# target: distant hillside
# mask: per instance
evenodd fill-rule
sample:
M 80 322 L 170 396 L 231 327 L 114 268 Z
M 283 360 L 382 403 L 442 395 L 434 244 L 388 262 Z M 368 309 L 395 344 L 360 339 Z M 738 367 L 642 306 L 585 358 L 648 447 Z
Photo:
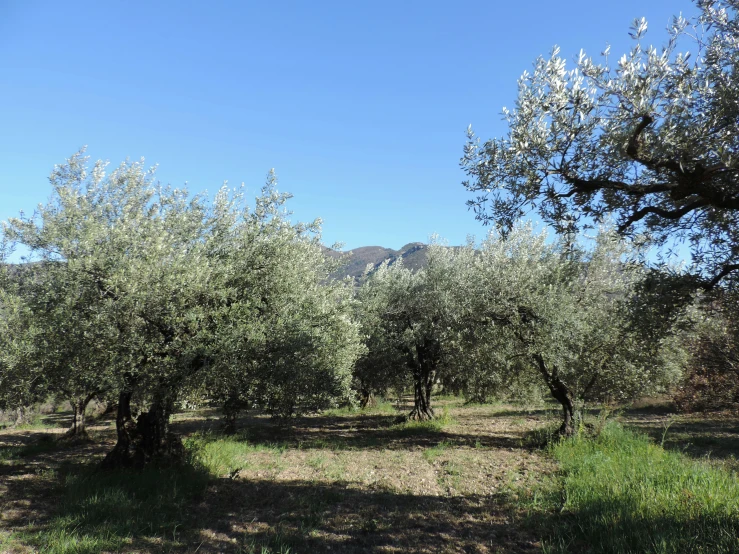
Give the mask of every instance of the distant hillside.
M 343 262 L 342 267 L 333 273 L 333 278 L 342 279 L 349 276 L 359 281 L 368 265 L 372 266 L 371 270 L 380 266 L 387 259 L 391 265 L 401 258 L 405 267 L 416 270 L 426 266 L 427 260 L 428 245 L 418 242 L 408 244 L 397 250 L 376 246 L 368 246 L 356 248 L 345 252 L 339 252 L 325 248 L 326 254 Z M 8 264 L 11 279 L 16 279 L 22 283 L 32 275 L 31 271 L 37 263 L 25 264 Z
M 399 250 L 395 250 L 378 246 L 372 246 L 360 247 L 343 253 L 339 252 L 329 251 L 329 255 L 336 258 L 341 258 L 344 263 L 341 269 L 333 273 L 336 278 L 352 277 L 356 280 L 360 279 L 368 265 L 376 268 L 387 259 L 391 265 L 401 258 L 405 267 L 415 270 L 424 267 L 427 262 L 427 254 L 428 246 L 418 241 L 404 246 Z

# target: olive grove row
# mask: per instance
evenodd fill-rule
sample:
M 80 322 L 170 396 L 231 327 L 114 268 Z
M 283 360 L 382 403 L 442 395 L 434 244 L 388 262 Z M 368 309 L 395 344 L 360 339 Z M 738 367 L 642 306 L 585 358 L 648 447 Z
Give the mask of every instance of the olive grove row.
M 739 104 L 736 100 L 739 33 L 734 0 L 704 0 L 696 20 L 674 19 L 668 44 L 661 50 L 642 46 L 646 21 L 634 23 L 635 47 L 615 64 L 581 55 L 570 72 L 557 50 L 520 79 L 516 109 L 504 112 L 509 135 L 480 143 L 471 131 L 462 160 L 477 217 L 496 226 L 483 242 L 456 247 L 431 244 L 426 268 L 413 272 L 399 263 L 372 268 L 360 283 L 332 278 L 342 265 L 321 243 L 320 222 L 294 224 L 285 208 L 289 195 L 278 193 L 273 173 L 251 207 L 241 190 L 222 189 L 213 199 L 159 184 L 142 163 L 126 162 L 109 172 L 101 161 L 90 167 L 82 151 L 52 171 L 52 198 L 30 217 L 13 218 L 3 225 L 0 263 L 14 248 L 28 256 L 29 263 L 0 266 L 0 410 L 23 407 L 53 395 L 71 401 L 74 411 L 73 432 L 84 432 L 85 406 L 95 397 L 116 406 L 117 443 L 104 462 L 107 467 L 141 465 L 177 454 L 181 445 L 169 432 L 170 415 L 183 402 L 216 404 L 223 409 L 226 430 L 233 431 L 241 410 L 259 408 L 280 417 L 368 400 L 391 390 L 413 390 L 412 419 L 432 419 L 431 391 L 439 385 L 480 402 L 496 394 L 544 390 L 562 406 L 562 434 L 571 434 L 579 402 L 621 400 L 667 389 L 679 380 L 690 354 L 691 336 L 722 332 L 726 317 L 709 317 L 739 273 L 739 184 Z M 642 247 L 688 241 L 694 263 L 687 274 L 647 266 Z M 526 211 L 534 211 L 559 234 L 551 239 L 519 221 Z M 698 50 L 693 58 L 678 49 L 686 40 Z
M 477 399 L 514 386 L 545 386 L 563 407 L 562 433 L 571 432 L 575 401 L 582 399 L 621 399 L 662 388 L 676 380 L 684 355 L 679 338 L 683 314 L 657 323 L 648 318 L 653 297 L 644 285 L 650 276 L 619 237 L 605 228 L 589 247 L 548 240 L 527 226 L 518 226 L 505 237 L 494 234 L 480 244 L 455 247 L 431 244 L 427 267 L 415 272 L 397 264 L 383 265 L 367 275 L 360 287 L 329 277 L 342 261 L 332 262 L 321 245 L 318 224 L 292 224 L 284 207 L 287 196 L 276 191 L 273 174 L 251 208 L 240 192 L 223 189 L 212 200 L 159 185 L 141 163 L 125 163 L 107 175 L 101 162 L 90 168 L 80 153 L 53 171 L 53 198 L 32 217 L 13 219 L 4 228 L 5 241 L 27 248 L 34 262 L 4 268 L 2 293 L 0 398 L 4 406 L 24 406 L 54 394 L 70 400 L 75 410 L 74 431 L 84 432 L 84 407 L 95 396 L 116 403 L 118 443 L 107 459 L 110 465 L 142 464 L 173 449 L 168 430 L 170 414 L 181 401 L 217 403 L 223 410 L 227 430 L 233 431 L 240 409 L 258 407 L 281 417 L 353 402 L 359 396 L 412 386 L 415 402 L 410 418 L 432 419 L 431 390 L 441 380 Z M 147 407 L 134 419 L 132 400 Z

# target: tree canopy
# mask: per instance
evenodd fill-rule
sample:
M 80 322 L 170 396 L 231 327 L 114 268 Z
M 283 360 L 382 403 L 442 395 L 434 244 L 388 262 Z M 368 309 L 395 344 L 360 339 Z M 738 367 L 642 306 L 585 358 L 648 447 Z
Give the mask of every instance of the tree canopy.
M 204 386 L 217 402 L 241 395 L 282 415 L 325 406 L 347 397 L 353 363 L 361 348 L 357 327 L 349 317 L 351 286 L 345 282 L 324 283 L 332 266 L 323 257 L 318 224 L 292 223 L 284 207 L 289 195 L 278 193 L 273 173 L 251 209 L 240 192 L 222 188 L 211 204 L 205 196 L 159 184 L 141 162 L 125 162 L 108 174 L 100 161 L 90 168 L 82 151 L 52 172 L 53 197 L 31 217 L 12 218 L 4 228 L 4 238 L 27 248 L 33 261 L 30 280 L 11 297 L 9 286 L 3 289 L 3 325 L 8 326 L 8 347 L 4 359 L 15 378 L 3 379 L 3 385 L 15 390 L 15 401 L 22 404 L 49 391 L 81 399 L 104 391 L 118 398 L 118 443 L 105 465 L 141 465 L 176 453 L 177 443 L 170 438 L 169 417 L 179 400 Z M 135 421 L 131 401 L 146 407 Z
M 572 234 L 613 214 L 620 232 L 661 246 L 684 240 L 690 244 L 696 273 L 708 289 L 739 269 L 739 109 L 736 92 L 739 88 L 739 25 L 735 0 L 699 0 L 700 15 L 692 21 L 676 16 L 669 27 L 669 41 L 661 48 L 644 45 L 647 21 L 635 20 L 630 34 L 635 44 L 631 50 L 615 61 L 607 46 L 598 62 L 581 51 L 571 70 L 555 46 L 550 57 L 537 59 L 532 73 L 524 72 L 519 81 L 514 110 L 502 109 L 508 128 L 507 135 L 481 143 L 470 128 L 461 164 L 469 178 L 463 185 L 478 196 L 468 202 L 478 218 L 508 231 L 522 215 L 532 210 L 560 233 Z
M 564 418 L 561 433 L 572 432 L 575 402 L 589 400 L 629 400 L 637 395 L 663 390 L 679 377 L 682 351 L 673 333 L 674 326 L 666 326 L 659 332 L 645 334 L 636 323 L 644 303 L 637 286 L 644 278 L 644 267 L 629 260 L 627 245 L 608 229 L 602 229 L 591 246 L 547 243 L 545 234 L 533 234 L 531 226 L 517 225 L 507 234 L 493 233 L 483 242 L 475 259 L 473 299 L 468 336 L 472 336 L 487 364 L 487 374 L 500 375 L 500 383 L 520 373 L 539 380 L 562 406 Z M 469 332 L 473 325 L 477 327 L 473 334 Z

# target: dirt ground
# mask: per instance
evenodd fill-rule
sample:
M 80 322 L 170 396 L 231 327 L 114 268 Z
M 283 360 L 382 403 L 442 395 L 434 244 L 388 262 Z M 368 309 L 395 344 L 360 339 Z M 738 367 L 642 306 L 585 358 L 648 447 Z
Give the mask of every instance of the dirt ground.
M 240 553 L 393 553 L 397 552 L 458 553 L 525 553 L 542 551 L 536 532 L 528 523 L 515 503 L 516 497 L 556 471 L 556 467 L 532 437 L 533 433 L 556 422 L 555 410 L 505 405 L 465 406 L 460 399 L 437 400 L 437 409 L 444 409 L 450 422 L 438 430 L 397 426 L 395 414 L 384 412 L 336 413 L 297 419 L 290 428 L 280 427 L 264 416 L 243 417 L 241 440 L 253 447 L 233 469 L 211 479 L 204 493 L 187 505 L 179 539 L 153 536 L 132 537 L 123 552 Z M 113 429 L 111 421 L 98 422 L 90 429 L 92 440 L 81 443 L 61 442 L 65 414 L 54 414 L 31 429 L 0 429 L 0 537 L 5 536 L 6 552 L 36 552 L 17 539 L 19 531 L 30 526 L 41 528 L 55 515 L 63 488 L 59 482 L 61 469 L 98 462 L 113 445 Z M 699 417 L 672 414 L 665 405 L 649 405 L 620 412 L 617 416 L 630 426 L 638 427 L 669 447 L 739 469 L 739 416 L 725 413 Z M 217 413 L 206 410 L 175 415 L 174 429 L 183 435 L 218 429 Z M 23 456 L 11 456 L 23 448 Z

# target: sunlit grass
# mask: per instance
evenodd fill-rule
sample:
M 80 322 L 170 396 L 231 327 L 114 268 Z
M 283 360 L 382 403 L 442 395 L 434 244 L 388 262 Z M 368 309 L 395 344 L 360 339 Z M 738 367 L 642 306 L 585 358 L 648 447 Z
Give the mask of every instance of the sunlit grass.
M 255 444 L 236 436 L 232 437 L 213 435 L 194 435 L 186 440 L 185 445 L 191 453 L 193 464 L 204 469 L 213 476 L 234 476 L 241 470 L 253 468 L 258 463 L 264 466 L 264 461 L 258 462 L 253 459 L 253 453 L 271 453 L 270 460 L 267 465 L 274 468 L 279 463 L 279 458 L 286 448 L 282 445 L 276 444 Z
M 177 545 L 182 541 L 181 531 L 188 521 L 188 509 L 194 498 L 204 492 L 208 476 L 188 465 L 165 470 L 151 469 L 138 472 L 128 471 L 102 472 L 87 467 L 62 476 L 59 485 L 61 496 L 56 515 L 47 523 L 27 527 L 13 537 L 48 554 L 89 554 L 107 551 L 118 551 L 131 544 L 134 537 L 154 540 L 162 544 Z
M 715 468 L 704 462 L 691 460 L 679 453 L 667 451 L 647 438 L 629 431 L 614 423 L 608 423 L 597 438 L 577 437 L 552 445 L 551 452 L 560 465 L 561 474 L 544 490 L 531 491 L 527 503 L 542 517 L 548 536 L 545 551 L 561 553 L 579 551 L 610 553 L 698 553 L 715 554 L 739 552 L 739 480 L 735 473 Z

